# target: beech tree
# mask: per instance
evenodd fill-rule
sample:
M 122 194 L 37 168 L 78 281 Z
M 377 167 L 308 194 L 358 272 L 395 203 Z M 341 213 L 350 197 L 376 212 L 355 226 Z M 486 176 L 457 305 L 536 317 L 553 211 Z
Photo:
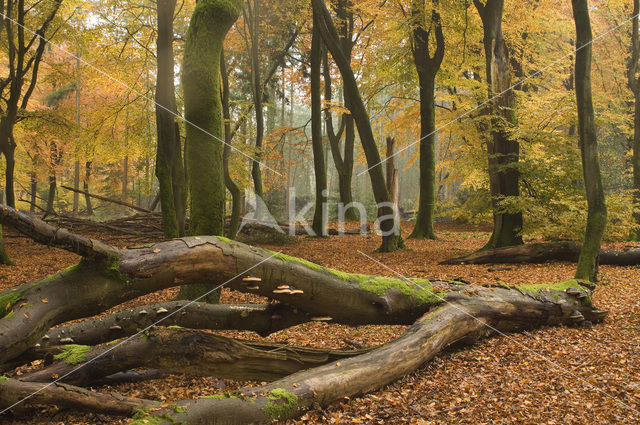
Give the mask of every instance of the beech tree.
M 597 277 L 597 263 L 602 239 L 607 221 L 607 211 L 599 163 L 599 157 L 591 88 L 592 35 L 588 4 L 588 0 L 572 0 L 572 5 L 576 31 L 575 85 L 578 119 L 578 131 L 585 188 L 588 206 L 588 215 L 583 243 L 576 272 L 576 278 L 596 281 Z
M 637 209 L 640 204 L 640 74 L 640 41 L 638 15 L 640 12 L 640 0 L 633 0 L 632 24 L 631 41 L 631 56 L 628 63 L 627 76 L 628 85 L 634 96 L 634 119 L 633 123 L 632 162 L 633 178 L 634 200 Z M 634 216 L 636 224 L 640 226 L 640 211 L 635 211 Z M 633 233 L 636 240 L 640 239 L 640 227 Z
M 418 76 L 420 97 L 420 191 L 418 212 L 416 218 L 416 223 L 410 238 L 425 239 L 435 239 L 435 234 L 433 226 L 436 196 L 436 189 L 435 118 L 435 78 L 444 58 L 445 42 L 439 13 L 433 8 L 428 26 L 424 1 L 417 1 L 413 0 L 411 6 L 411 15 L 413 31 L 412 44 L 412 51 Z M 435 40 L 435 50 L 431 54 L 430 39 L 433 33 Z M 433 0 L 432 4 L 434 8 L 438 5 L 437 0 Z
M 241 14 L 241 0 L 201 0 L 197 3 L 190 22 L 184 54 L 182 82 L 184 92 L 186 127 L 186 152 L 188 179 L 191 206 L 189 232 L 193 235 L 224 235 L 225 201 L 225 189 L 223 159 L 223 133 L 221 91 L 220 62 L 223 42 L 228 31 Z M 208 286 L 204 285 L 184 286 L 180 291 L 179 298 L 191 299 L 207 291 Z
M 483 40 L 485 56 L 486 82 L 488 89 L 488 96 L 491 101 L 489 127 L 490 133 L 486 141 L 487 148 L 490 191 L 492 199 L 494 228 L 489 241 L 484 248 L 488 249 L 522 244 L 522 213 L 504 211 L 500 203 L 508 197 L 519 197 L 519 144 L 511 135 L 512 127 L 516 126 L 515 99 L 511 84 L 511 74 L 508 48 L 502 30 L 504 0 L 489 0 L 485 2 L 474 0 L 474 4 L 482 20 L 484 36 Z

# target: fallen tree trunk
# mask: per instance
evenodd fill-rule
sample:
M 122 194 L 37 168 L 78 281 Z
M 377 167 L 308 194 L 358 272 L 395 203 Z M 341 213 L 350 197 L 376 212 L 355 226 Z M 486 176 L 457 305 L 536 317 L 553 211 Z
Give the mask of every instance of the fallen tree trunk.
M 605 313 L 594 309 L 590 302 L 568 296 L 565 289 L 578 283 L 574 281 L 550 286 L 530 285 L 516 289 L 467 287 L 469 295 L 462 293 L 447 294 L 448 303 L 419 319 L 401 338 L 365 354 L 297 373 L 264 386 L 248 388 L 225 395 L 184 401 L 177 404 L 184 410 L 180 413 L 164 410 L 132 423 L 138 425 L 160 414 L 167 415 L 159 423 L 166 424 L 183 422 L 189 424 L 234 424 L 265 423 L 293 418 L 314 406 L 322 407 L 342 398 L 373 391 L 411 372 L 452 344 L 469 343 L 497 332 L 509 332 L 525 330 L 546 325 L 574 324 L 584 320 L 601 321 Z M 580 311 L 580 317 L 576 317 L 575 311 Z
M 282 304 L 253 304 L 217 305 L 198 303 L 187 301 L 173 301 L 164 303 L 142 306 L 126 310 L 122 310 L 108 316 L 75 323 L 53 329 L 37 342 L 42 347 L 66 344 L 96 345 L 132 335 L 152 325 L 162 319 L 162 326 L 178 326 L 193 329 L 226 330 L 251 330 L 264 337 L 277 331 L 312 320 L 308 315 Z
M 582 245 L 571 242 L 555 242 L 553 243 L 536 243 L 517 246 L 479 251 L 467 255 L 446 260 L 439 264 L 445 265 L 468 264 L 493 264 L 516 263 L 542 263 L 550 261 L 558 261 L 577 262 Z M 622 251 L 608 250 L 601 250 L 599 256 L 599 264 L 627 266 L 640 264 L 640 249 L 634 248 Z
M 322 267 L 306 261 L 246 245 L 220 237 L 191 237 L 163 242 L 147 246 L 120 250 L 55 228 L 10 208 L 0 209 L 0 223 L 8 224 L 41 242 L 83 255 L 83 260 L 76 266 L 37 282 L 24 284 L 0 293 L 0 365 L 19 356 L 36 343 L 51 327 L 65 322 L 95 315 L 131 299 L 159 290 L 191 283 L 209 283 L 212 288 L 225 283 L 231 288 L 268 297 L 304 311 L 312 316 L 327 316 L 339 324 L 410 324 L 418 317 L 442 301 L 427 280 L 416 280 L 420 285 L 409 285 L 401 279 L 346 273 Z M 252 273 L 259 283 L 251 287 L 242 279 Z M 284 284 L 291 289 L 280 289 Z
M 593 307 L 591 300 L 592 285 L 574 280 L 550 285 L 523 285 L 511 288 L 462 285 L 441 281 L 431 283 L 423 279 L 403 279 L 347 273 L 322 267 L 304 260 L 268 251 L 218 237 L 192 237 L 121 250 L 56 229 L 7 208 L 0 208 L 0 224 L 9 224 L 42 242 L 81 254 L 84 258 L 77 266 L 47 278 L 0 293 L 0 364 L 9 363 L 27 351 L 54 325 L 99 313 L 117 304 L 160 289 L 192 283 L 226 284 L 232 288 L 269 297 L 311 316 L 346 324 L 414 324 L 401 338 L 379 348 L 365 352 L 330 352 L 234 341 L 201 331 L 155 328 L 144 338 L 133 338 L 107 353 L 108 345 L 91 351 L 87 346 L 81 352 L 92 354 L 74 369 L 60 362 L 28 377 L 46 379 L 73 371 L 67 378 L 83 383 L 134 367 L 143 366 L 246 379 L 279 379 L 269 384 L 225 395 L 179 402 L 180 408 L 136 413 L 135 424 L 183 422 L 189 424 L 265 423 L 295 417 L 314 405 L 324 406 L 341 398 L 377 389 L 412 371 L 452 344 L 469 343 L 496 332 L 511 332 L 542 326 L 602 321 L 607 313 Z
M 272 381 L 289 375 L 295 372 L 349 357 L 369 350 L 350 351 L 330 350 L 286 346 L 282 344 L 250 341 L 240 341 L 206 332 L 179 328 L 154 328 L 141 335 L 114 345 L 108 344 L 92 348 L 88 346 L 70 345 L 56 357 L 59 361 L 38 371 L 21 376 L 20 380 L 28 382 L 45 382 L 57 379 L 70 384 L 85 386 L 110 375 L 138 368 L 157 368 L 177 373 L 184 373 L 194 376 L 212 376 L 226 379 L 262 381 Z
M 146 408 L 159 408 L 160 404 L 154 401 L 136 398 L 125 397 L 116 393 L 109 394 L 94 392 L 67 384 L 58 383 L 47 385 L 39 383 L 24 382 L 3 377 L 0 380 L 0 409 L 7 408 L 27 397 L 29 397 L 21 408 L 38 405 L 55 406 L 61 409 L 68 408 L 96 413 L 127 416 L 131 416 Z

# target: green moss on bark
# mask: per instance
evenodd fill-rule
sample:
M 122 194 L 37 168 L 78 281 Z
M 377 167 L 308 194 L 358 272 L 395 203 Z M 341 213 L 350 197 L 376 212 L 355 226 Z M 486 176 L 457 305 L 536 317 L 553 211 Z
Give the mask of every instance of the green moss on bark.
M 54 356 L 54 359 L 61 360 L 70 365 L 74 365 L 85 361 L 87 355 L 91 348 L 90 346 L 82 345 L 70 344 L 66 345 L 64 351 Z
M 14 292 L 1 296 L 0 297 L 0 318 L 10 317 L 7 315 L 10 314 L 13 307 L 22 297 L 22 294 L 19 292 Z
M 298 397 L 294 394 L 287 391 L 281 388 L 277 388 L 269 392 L 268 400 L 270 401 L 264 406 L 263 411 L 267 417 L 272 420 L 285 419 L 291 416 L 295 411 L 298 404 Z

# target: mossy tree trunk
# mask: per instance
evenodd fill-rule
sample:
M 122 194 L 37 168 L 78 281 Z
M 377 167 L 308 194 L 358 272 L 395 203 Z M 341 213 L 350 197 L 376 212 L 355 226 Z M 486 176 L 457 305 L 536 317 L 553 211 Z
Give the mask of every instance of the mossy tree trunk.
M 394 210 L 386 185 L 382 163 L 367 111 L 359 91 L 357 83 L 350 63 L 344 52 L 331 16 L 323 0 L 312 0 L 312 6 L 318 17 L 317 22 L 323 40 L 335 61 L 339 69 L 343 79 L 345 95 L 349 98 L 349 108 L 356 124 L 369 169 L 369 173 L 375 200 L 377 204 L 377 214 L 380 221 L 380 228 L 383 234 L 380 252 L 392 252 L 405 246 L 400 233 L 400 228 L 396 225 Z
M 223 42 L 228 31 L 240 15 L 243 3 L 239 0 L 199 0 L 190 21 L 185 48 L 182 79 L 183 83 L 185 107 L 187 147 L 186 149 L 189 191 L 191 198 L 189 233 L 193 235 L 224 235 L 225 195 L 223 156 L 223 134 L 221 93 L 220 60 Z M 184 299 L 193 299 L 202 295 L 211 288 L 207 284 L 183 287 L 178 297 Z M 207 300 L 214 302 L 220 294 L 212 294 Z
M 325 160 L 322 127 L 322 88 L 321 84 L 323 49 L 322 40 L 319 32 L 317 23 L 318 19 L 317 13 L 314 9 L 313 14 L 313 25 L 310 58 L 311 64 L 311 127 L 313 156 L 315 179 L 315 209 L 312 224 L 312 228 L 316 235 L 322 237 L 327 236 L 327 170 Z
M 633 0 L 632 24 L 631 43 L 631 56 L 629 60 L 627 72 L 628 84 L 634 95 L 634 131 L 632 143 L 632 160 L 633 178 L 634 200 L 634 215 L 635 223 L 637 227 L 632 234 L 634 240 L 640 240 L 640 74 L 640 41 L 638 15 L 640 12 L 640 0 Z
M 84 256 L 79 265 L 42 280 L 0 292 L 0 365 L 21 364 L 30 361 L 25 352 L 54 353 L 61 361 L 22 378 L 33 380 L 50 380 L 53 373 L 63 376 L 74 369 L 73 364 L 92 362 L 64 379 L 90 385 L 94 379 L 116 371 L 146 365 L 205 375 L 275 381 L 258 387 L 242 389 L 229 394 L 177 402 L 177 406 L 137 412 L 132 424 L 182 422 L 188 424 L 266 423 L 295 417 L 317 404 L 324 406 L 343 397 L 373 391 L 416 369 L 455 342 L 470 343 L 495 331 L 508 332 L 531 329 L 543 325 L 576 324 L 586 320 L 599 323 L 607 314 L 591 305 L 591 286 L 575 280 L 547 285 L 522 285 L 511 288 L 462 285 L 454 282 L 369 276 L 328 269 L 301 259 L 270 252 L 213 236 L 189 237 L 131 249 L 117 249 L 54 227 L 9 208 L 0 208 L 0 223 L 11 226 L 41 243 L 68 250 Z M 230 280 L 230 288 L 255 293 L 290 305 L 288 320 L 296 323 L 306 315 L 345 324 L 414 324 L 400 339 L 377 348 L 356 352 L 308 349 L 256 342 L 243 342 L 189 329 L 154 329 L 119 346 L 111 344 L 94 348 L 60 340 L 66 347 L 33 347 L 49 329 L 61 323 L 95 315 L 143 294 L 202 279 L 204 275 L 216 276 L 216 283 Z M 73 386 L 59 392 L 59 383 L 25 403 L 46 403 L 91 410 L 103 396 L 84 393 Z M 30 384 L 2 377 L 0 381 L 0 405 L 9 406 L 21 398 Z M 154 405 L 150 400 L 125 398 L 121 410 L 105 395 L 104 410 L 127 416 L 139 402 L 140 409 Z M 254 313 L 226 308 L 236 324 L 248 319 Z M 121 315 L 123 322 L 139 317 L 156 322 L 139 308 Z M 295 283 L 300 292 L 293 294 L 275 290 L 285 282 Z M 267 306 L 255 314 L 272 314 L 272 322 L 284 319 Z M 258 287 L 250 286 L 241 277 L 251 274 Z M 188 315 L 197 317 L 199 304 L 192 304 Z M 153 314 L 169 316 L 170 311 L 157 308 Z M 218 315 L 224 308 L 207 308 L 208 313 Z M 112 325 L 109 330 L 115 333 L 121 330 Z
M 185 173 L 183 164 L 179 125 L 175 119 L 177 115 L 175 95 L 174 72 L 173 27 L 173 18 L 176 4 L 176 0 L 157 0 L 158 29 L 157 46 L 156 120 L 157 126 L 157 145 L 156 168 L 155 173 L 159 183 L 164 235 L 167 239 L 184 236 L 186 207 Z
M 504 211 L 502 203 L 519 197 L 519 142 L 513 139 L 511 133 L 516 124 L 515 98 L 511 83 L 511 74 L 508 50 L 502 31 L 502 21 L 504 0 L 489 0 L 485 2 L 473 0 L 483 23 L 483 41 L 485 53 L 486 79 L 489 99 L 494 98 L 488 111 L 491 115 L 490 126 L 490 135 L 487 140 L 488 165 L 490 189 L 492 199 L 494 228 L 489 241 L 483 249 L 487 249 L 518 245 L 523 243 L 521 234 L 523 221 L 521 212 Z
M 444 57 L 445 41 L 440 16 L 434 8 L 427 25 L 424 0 L 413 0 L 411 4 L 412 23 L 413 27 L 412 50 L 415 65 L 418 76 L 420 97 L 420 187 L 419 206 L 414 229 L 409 237 L 419 239 L 436 239 L 433 225 L 436 199 L 436 193 L 435 110 L 435 78 Z M 430 38 L 433 34 L 435 41 L 435 51 L 431 54 Z M 433 0 L 433 7 L 437 7 L 438 1 Z
M 576 278 L 596 281 L 597 277 L 597 261 L 607 220 L 607 211 L 599 164 L 597 140 L 591 86 L 592 36 L 588 4 L 588 0 L 572 0 L 572 5 L 576 31 L 575 85 L 578 116 L 578 130 L 583 170 L 584 181 L 588 206 L 588 214 L 585 234 L 576 272 Z

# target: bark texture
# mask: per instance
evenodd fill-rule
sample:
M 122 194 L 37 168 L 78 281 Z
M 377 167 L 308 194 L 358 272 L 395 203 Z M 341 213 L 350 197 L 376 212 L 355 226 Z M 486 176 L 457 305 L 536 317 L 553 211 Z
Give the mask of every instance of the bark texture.
M 634 129 L 632 144 L 632 154 L 633 184 L 635 209 L 640 208 L 640 74 L 640 41 L 638 15 L 640 12 L 640 0 L 633 0 L 631 44 L 631 55 L 628 66 L 627 73 L 628 84 L 634 96 L 634 119 L 633 123 Z M 636 210 L 634 213 L 634 217 L 637 227 L 633 235 L 635 240 L 640 240 L 640 211 Z
M 434 8 L 431 12 L 431 16 L 428 25 L 426 17 L 424 0 L 413 0 L 411 7 L 413 29 L 412 50 L 415 65 L 418 76 L 420 97 L 420 187 L 419 206 L 415 226 L 409 238 L 424 239 L 436 239 L 433 225 L 436 197 L 436 153 L 435 146 L 436 140 L 435 129 L 435 81 L 436 75 L 440 68 L 445 52 L 445 41 L 440 16 Z M 430 39 L 433 35 L 435 39 L 435 50 L 430 45 Z M 435 0 L 431 3 L 436 7 L 439 1 Z
M 519 142 L 513 139 L 511 133 L 516 124 L 515 97 L 511 84 L 511 74 L 508 48 L 502 32 L 502 23 L 504 0 L 489 0 L 485 2 L 473 0 L 483 24 L 486 76 L 489 100 L 493 98 L 488 112 L 491 116 L 489 127 L 490 134 L 487 140 L 488 164 L 490 188 L 492 199 L 494 228 L 489 241 L 483 249 L 487 249 L 518 245 L 523 243 L 521 235 L 522 227 L 522 213 L 503 211 L 502 202 L 519 196 Z
M 588 0 L 572 0 L 572 5 L 576 31 L 575 85 L 578 116 L 578 130 L 581 153 L 583 172 L 588 208 L 588 214 L 584 238 L 576 273 L 576 278 L 595 281 L 597 277 L 597 266 L 601 243 L 607 220 L 607 211 L 599 164 L 597 140 L 591 86 L 592 34 L 589 13 Z

